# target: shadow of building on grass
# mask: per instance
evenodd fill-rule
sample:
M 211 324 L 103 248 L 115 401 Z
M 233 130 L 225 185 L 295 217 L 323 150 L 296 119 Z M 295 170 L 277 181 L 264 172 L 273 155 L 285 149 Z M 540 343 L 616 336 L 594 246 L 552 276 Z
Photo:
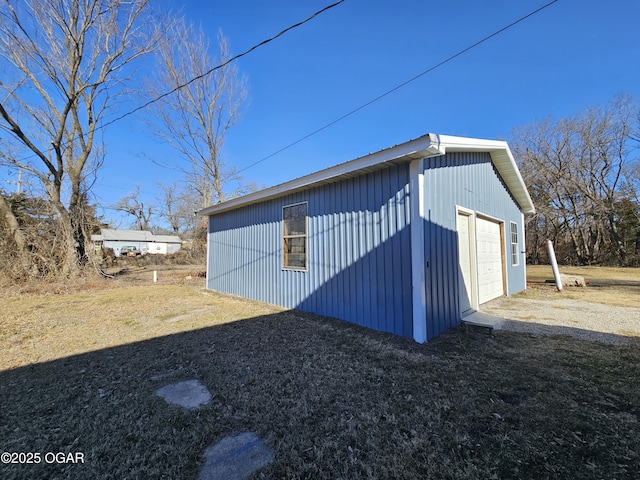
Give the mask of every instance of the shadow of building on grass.
M 543 341 L 505 334 L 492 339 L 464 335 L 460 329 L 453 330 L 425 344 L 329 318 L 293 311 L 288 311 L 91 352 L 0 372 L 0 450 L 7 452 L 83 453 L 84 463 L 48 463 L 0 464 L 0 475 L 3 479 L 44 478 L 197 478 L 206 448 L 230 433 L 255 431 L 275 453 L 275 462 L 265 468 L 266 479 L 341 475 L 353 478 L 370 471 L 379 473 L 382 478 L 416 478 L 425 473 L 445 474 L 444 465 L 460 474 L 468 465 L 486 463 L 486 457 L 470 448 L 463 458 L 455 454 L 459 437 L 450 426 L 472 410 L 475 425 L 460 425 L 471 442 L 488 444 L 487 432 L 501 429 L 488 409 L 495 377 L 500 385 L 520 385 L 524 378 L 540 377 L 551 389 L 566 387 L 561 373 L 543 372 L 525 356 L 514 358 L 511 350 L 517 342 Z M 189 411 L 169 404 L 153 393 L 166 384 L 195 378 L 211 392 L 210 403 Z M 537 460 L 516 452 L 534 474 Z M 507 368 L 513 379 L 493 372 Z M 561 465 L 565 458 L 548 458 L 549 463 Z M 593 348 L 606 353 L 613 347 L 602 345 Z M 553 368 L 554 358 L 540 357 Z M 604 429 L 600 422 L 594 422 L 594 429 Z M 394 470 L 396 462 L 404 467 L 402 471 Z M 456 405 L 455 412 L 441 406 Z M 638 459 L 629 461 L 640 468 Z M 588 375 L 579 381 L 591 382 Z

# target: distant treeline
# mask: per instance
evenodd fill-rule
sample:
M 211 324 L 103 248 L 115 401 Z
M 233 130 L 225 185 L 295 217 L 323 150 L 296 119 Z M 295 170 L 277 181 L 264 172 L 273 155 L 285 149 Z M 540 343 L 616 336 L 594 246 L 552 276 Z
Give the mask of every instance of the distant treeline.
M 622 97 L 601 108 L 592 108 L 573 117 L 558 120 L 546 119 L 538 123 L 514 130 L 510 144 L 537 210 L 536 214 L 528 218 L 526 231 L 527 261 L 535 264 L 548 262 L 546 247 L 547 238 L 553 240 L 559 263 L 578 265 L 599 264 L 603 265 L 640 266 L 640 112 L 636 103 L 630 97 Z

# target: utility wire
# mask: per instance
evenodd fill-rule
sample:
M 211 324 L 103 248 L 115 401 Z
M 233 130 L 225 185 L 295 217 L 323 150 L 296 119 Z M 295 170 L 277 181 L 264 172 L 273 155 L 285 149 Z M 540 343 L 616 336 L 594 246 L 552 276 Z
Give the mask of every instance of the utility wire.
M 149 101 L 122 115 L 102 124 L 99 128 L 103 128 L 127 117 L 141 110 L 142 110 L 168 96 L 188 86 L 194 82 L 203 78 L 248 54 L 260 47 L 269 43 L 283 35 L 289 31 L 294 29 L 310 21 L 319 15 L 332 8 L 344 2 L 346 0 L 340 0 L 325 7 L 303 20 L 286 28 L 275 35 L 253 46 L 244 52 L 234 56 L 222 63 L 195 77 L 183 84 L 177 86 L 171 90 Z
M 420 73 L 394 87 L 332 121 L 280 149 L 245 167 L 234 172 L 234 175 L 247 170 L 265 161 L 290 148 L 313 136 L 352 115 L 383 98 L 400 89 L 412 82 L 446 64 L 504 32 L 554 4 L 560 0 L 552 0 L 552 1 L 522 17 L 454 54 Z
M 346 0 L 340 0 L 325 7 L 303 20 L 286 28 L 273 36 L 253 46 L 247 50 L 233 57 L 184 83 L 161 95 L 113 119 L 96 126 L 96 131 L 100 130 L 129 116 L 142 110 L 166 97 L 171 95 L 197 81 L 224 67 L 234 61 L 252 52 L 260 47 L 269 43 L 290 31 L 305 24 L 324 12 L 337 6 Z M 30 155 L 20 160 L 21 162 L 36 155 Z

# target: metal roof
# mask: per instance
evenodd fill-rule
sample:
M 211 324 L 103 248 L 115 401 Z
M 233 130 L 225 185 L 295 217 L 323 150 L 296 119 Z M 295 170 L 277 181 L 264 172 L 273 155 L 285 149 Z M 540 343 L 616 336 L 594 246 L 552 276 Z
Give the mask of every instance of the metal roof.
M 101 235 L 92 235 L 92 240 L 97 241 L 120 241 L 145 242 L 183 243 L 178 236 L 168 235 L 154 235 L 151 231 L 136 230 L 101 229 Z
M 167 235 L 154 235 L 153 240 L 154 242 L 173 243 L 182 243 L 182 241 L 179 236 Z
M 305 189 L 340 180 L 383 168 L 389 164 L 407 162 L 416 159 L 440 156 L 450 152 L 485 152 L 491 155 L 492 162 L 514 198 L 524 213 L 535 213 L 535 208 L 507 143 L 503 141 L 443 135 L 429 133 L 418 138 L 332 167 L 271 187 L 207 207 L 197 212 L 200 215 L 209 216 L 293 193 Z
M 142 230 L 127 230 L 105 229 L 101 229 L 101 233 L 104 241 L 144 241 L 149 242 L 153 240 L 153 235 L 151 232 Z

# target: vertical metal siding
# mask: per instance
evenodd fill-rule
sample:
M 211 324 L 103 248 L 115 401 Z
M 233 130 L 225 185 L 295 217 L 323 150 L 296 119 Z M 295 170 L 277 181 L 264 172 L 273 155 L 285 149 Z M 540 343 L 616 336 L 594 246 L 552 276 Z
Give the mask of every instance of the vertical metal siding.
M 522 224 L 521 213 L 494 169 L 488 153 L 455 153 L 426 160 L 424 173 L 425 241 L 425 266 L 412 265 L 410 235 L 409 166 L 400 165 L 210 217 L 208 288 L 285 306 L 339 318 L 369 327 L 410 337 L 413 333 L 411 280 L 413 268 L 425 268 L 427 339 L 459 323 L 458 258 L 456 223 L 456 205 L 501 219 L 508 226 L 510 220 Z M 309 208 L 308 272 L 282 270 L 282 206 L 307 201 Z M 514 268 L 506 261 L 507 294 L 524 289 L 524 262 Z M 509 252 L 509 235 L 505 235 L 505 252 Z
M 496 172 L 487 153 L 454 153 L 425 160 L 424 184 L 425 206 L 425 258 L 429 265 L 425 272 L 427 280 L 427 340 L 451 327 L 459 324 L 458 248 L 456 226 L 456 205 L 492 216 L 501 220 L 508 226 L 510 221 L 520 222 L 521 214 L 520 210 Z M 525 287 L 521 270 L 525 266 L 512 267 L 508 260 L 506 266 L 507 294 L 522 290 Z M 509 246 L 505 235 L 505 252 L 509 252 Z
M 213 216 L 209 219 L 209 288 L 267 302 L 342 319 L 372 328 L 412 337 L 411 271 L 408 194 L 408 165 L 399 165 L 338 182 Z M 282 270 L 282 206 L 302 201 L 308 202 L 309 263 L 307 272 Z

